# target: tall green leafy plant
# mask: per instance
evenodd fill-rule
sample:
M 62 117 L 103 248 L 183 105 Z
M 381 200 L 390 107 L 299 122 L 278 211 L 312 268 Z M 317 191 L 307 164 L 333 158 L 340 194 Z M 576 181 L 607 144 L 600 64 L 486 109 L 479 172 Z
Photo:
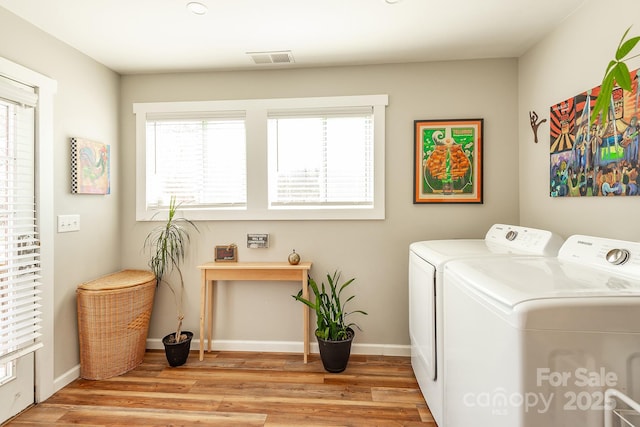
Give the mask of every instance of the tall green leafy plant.
M 176 216 L 180 204 L 176 203 L 175 195 L 170 198 L 167 221 L 153 229 L 147 236 L 144 243 L 144 247 L 149 250 L 151 255 L 148 265 L 155 275 L 158 284 L 163 283 L 167 284 L 175 299 L 178 321 L 174 339 L 179 342 L 187 338 L 182 333 L 182 323 L 184 318 L 183 307 L 184 279 L 181 270 L 181 265 L 184 260 L 186 251 L 190 242 L 189 228 L 198 231 L 197 226 L 191 221 L 185 218 Z M 177 271 L 179 278 L 179 288 L 177 289 L 166 279 L 173 271 Z
M 354 282 L 355 278 L 350 279 L 340 285 L 340 272 L 336 271 L 332 275 L 327 274 L 328 287 L 323 281 L 319 287 L 314 279 L 309 277 L 308 283 L 315 297 L 314 301 L 309 300 L 302 297 L 302 290 L 292 297 L 311 308 L 316 312 L 317 325 L 316 332 L 316 336 L 325 340 L 338 341 L 348 339 L 348 329 L 354 326 L 360 329 L 358 325 L 352 322 L 348 324 L 346 318 L 350 315 L 356 313 L 367 315 L 367 313 L 361 310 L 357 310 L 349 312 L 346 309 L 347 303 L 353 299 L 355 295 L 350 296 L 343 302 L 341 299 L 342 293 L 350 284 Z
M 631 27 L 629 27 L 623 35 L 616 50 L 614 59 L 610 61 L 606 69 L 601 85 L 600 91 L 593 109 L 591 117 L 591 122 L 595 122 L 601 113 L 603 123 L 608 121 L 612 102 L 612 93 L 616 84 L 621 88 L 628 91 L 632 91 L 632 83 L 628 66 L 625 62 L 640 56 L 640 54 L 629 56 L 631 52 L 640 41 L 640 36 L 632 37 L 626 40 Z

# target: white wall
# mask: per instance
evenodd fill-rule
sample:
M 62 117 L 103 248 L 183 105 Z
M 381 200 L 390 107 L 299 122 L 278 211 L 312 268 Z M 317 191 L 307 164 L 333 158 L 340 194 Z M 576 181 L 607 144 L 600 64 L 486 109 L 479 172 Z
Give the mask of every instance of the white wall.
M 234 242 L 240 244 L 240 260 L 285 260 L 292 247 L 314 264 L 313 274 L 317 278 L 338 267 L 346 277 L 356 276 L 356 306 L 371 314 L 358 320 L 365 331 L 356 338 L 358 343 L 408 345 L 406 288 L 407 246 L 413 240 L 459 237 L 480 237 L 493 222 L 519 223 L 552 230 L 564 236 L 581 233 L 640 240 L 640 228 L 627 220 L 638 199 L 553 199 L 548 196 L 549 144 L 548 122 L 539 128 L 540 143 L 534 145 L 527 112 L 534 110 L 548 120 L 550 106 L 598 84 L 623 31 L 640 15 L 640 3 L 635 0 L 590 0 L 546 38 L 519 59 L 287 70 L 128 76 L 122 77 L 0 8 L 0 28 L 12 37 L 0 37 L 0 55 L 55 79 L 59 83 L 55 103 L 55 214 L 81 214 L 82 231 L 55 236 L 55 376 L 61 375 L 78 364 L 75 288 L 79 283 L 124 267 L 145 268 L 146 259 L 140 247 L 151 224 L 135 222 L 134 125 L 131 103 L 153 101 L 285 97 L 389 93 L 390 101 L 387 111 L 387 219 L 383 221 L 213 222 L 200 224 L 203 230 L 187 262 L 187 328 L 198 330 L 199 276 L 194 266 L 212 258 L 213 245 Z M 485 203 L 481 205 L 412 205 L 413 119 L 478 117 L 485 118 Z M 220 288 L 215 338 L 234 340 L 301 340 L 299 304 L 288 296 L 296 292 L 294 284 L 244 283 Z M 69 194 L 69 139 L 73 135 L 112 144 L 112 194 L 108 196 L 79 196 Z M 159 338 L 173 328 L 173 309 L 166 289 L 161 288 L 152 320 L 151 338 Z M 271 249 L 250 251 L 243 246 L 246 233 L 271 233 Z
M 186 327 L 198 331 L 199 275 L 194 266 L 212 259 L 213 245 L 238 242 L 240 260 L 284 260 L 293 247 L 307 260 L 314 261 L 313 276 L 318 278 L 339 267 L 345 276 L 358 278 L 353 286 L 358 295 L 352 308 L 368 310 L 369 316 L 357 319 L 364 330 L 356 339 L 358 344 L 401 345 L 409 344 L 407 320 L 407 245 L 414 240 L 459 237 L 480 237 L 493 222 L 518 223 L 518 184 L 517 61 L 513 59 L 311 69 L 120 76 L 0 8 L 0 28 L 17 36 L 0 38 L 0 55 L 57 80 L 58 90 L 55 101 L 55 214 L 81 214 L 81 232 L 55 235 L 55 377 L 62 376 L 79 363 L 77 336 L 75 290 L 78 284 L 124 267 L 146 268 L 146 257 L 140 249 L 151 224 L 135 222 L 135 152 L 133 102 L 370 94 L 387 93 L 390 98 L 387 114 L 386 191 L 387 212 L 385 221 L 229 221 L 204 223 L 185 267 L 187 282 Z M 412 200 L 413 174 L 413 123 L 414 119 L 485 118 L 484 151 L 484 205 L 413 205 Z M 215 339 L 301 341 L 301 306 L 289 296 L 298 290 L 293 283 L 236 283 L 219 289 Z M 72 135 L 112 144 L 112 194 L 108 196 L 81 196 L 69 194 L 69 139 Z M 154 308 L 150 337 L 159 339 L 174 327 L 174 310 L 167 290 L 161 287 Z M 271 233 L 271 247 L 266 250 L 247 250 L 243 244 L 247 233 Z
M 0 26 L 3 35 L 0 39 L 0 56 L 57 80 L 58 87 L 54 102 L 54 214 L 81 214 L 81 231 L 63 234 L 55 233 L 55 242 L 42 242 L 54 245 L 55 255 L 54 300 L 54 377 L 58 377 L 79 364 L 79 358 L 75 290 L 78 284 L 116 270 L 120 265 L 118 232 L 120 208 L 118 118 L 119 75 L 75 50 L 35 28 L 0 7 Z M 71 195 L 70 190 L 70 159 L 69 140 L 71 136 L 82 137 L 110 144 L 114 161 L 112 172 L 112 196 Z
M 185 270 L 188 283 L 186 328 L 198 330 L 199 278 L 195 265 L 212 259 L 213 245 L 238 242 L 241 260 L 284 260 L 292 248 L 314 263 L 313 274 L 316 278 L 338 267 L 346 277 L 356 276 L 354 308 L 366 309 L 371 315 L 357 319 L 365 331 L 356 338 L 357 343 L 408 345 L 406 276 L 408 243 L 416 240 L 458 237 L 481 237 L 489 225 L 500 221 L 550 229 L 564 236 L 581 233 L 640 241 L 640 228 L 630 221 L 637 199 L 615 198 L 553 199 L 549 197 L 549 121 L 539 128 L 540 143 L 534 145 L 528 114 L 532 109 L 548 120 L 550 106 L 597 85 L 623 31 L 640 15 L 640 3 L 636 0 L 589 0 L 557 29 L 519 59 L 287 70 L 126 76 L 122 77 L 0 8 L 0 29 L 12 37 L 0 37 L 0 55 L 52 78 L 59 82 L 55 103 L 55 214 L 81 214 L 82 231 L 55 236 L 55 376 L 61 375 L 78 364 L 75 288 L 79 283 L 124 267 L 145 268 L 146 259 L 140 248 L 151 223 L 135 223 L 134 189 L 135 177 L 133 102 L 370 94 L 388 93 L 390 101 L 387 111 L 387 218 L 383 221 L 202 222 L 202 232 L 187 261 Z M 481 205 L 412 205 L 413 119 L 478 117 L 485 118 L 485 203 Z M 219 291 L 215 339 L 301 341 L 301 307 L 289 296 L 297 291 L 294 284 L 246 283 L 226 286 Z M 80 196 L 69 194 L 69 139 L 73 135 L 112 144 L 112 194 L 108 196 Z M 151 338 L 159 338 L 173 328 L 173 309 L 166 289 L 161 288 L 152 319 Z M 246 233 L 271 233 L 272 241 L 268 250 L 248 250 L 243 245 Z M 631 30 L 636 36 L 640 31 L 637 26 Z
M 187 294 L 185 327 L 198 332 L 200 277 L 195 265 L 212 260 L 214 245 L 238 243 L 240 261 L 284 261 L 293 248 L 306 260 L 313 261 L 312 276 L 318 280 L 333 269 L 342 269 L 344 278 L 357 277 L 351 289 L 357 293 L 352 306 L 369 312 L 368 316 L 355 319 L 364 330 L 356 338 L 356 344 L 391 345 L 408 345 L 407 262 L 409 242 L 418 240 L 459 237 L 482 237 L 493 222 L 518 223 L 517 120 L 517 63 L 515 59 L 309 69 L 123 76 L 122 81 L 121 109 L 122 169 L 123 193 L 121 238 L 123 267 L 143 268 L 147 261 L 141 249 L 146 234 L 154 224 L 135 222 L 134 160 L 135 136 L 132 102 L 177 101 L 374 94 L 388 94 L 386 133 L 386 221 L 226 221 L 200 223 L 202 231 L 186 263 Z M 444 118 L 484 118 L 485 203 L 481 205 L 414 205 L 412 197 L 413 179 L 413 120 Z M 297 292 L 295 283 L 234 283 L 221 286 L 218 294 L 215 339 L 239 341 L 302 341 L 301 305 L 289 296 Z M 160 338 L 174 327 L 173 305 L 166 287 L 160 287 L 151 323 L 150 338 Z M 271 233 L 271 247 L 263 250 L 246 248 L 246 233 Z
M 522 225 L 532 226 L 552 230 L 566 237 L 572 234 L 584 234 L 629 240 L 640 240 L 640 229 L 637 225 L 634 213 L 640 201 L 637 197 L 630 199 L 624 197 L 554 198 L 549 197 L 549 110 L 551 106 L 592 88 L 600 84 L 607 64 L 613 57 L 618 44 L 624 32 L 630 25 L 636 24 L 629 33 L 634 36 L 640 35 L 640 28 L 637 24 L 640 13 L 640 3 L 636 0 L 587 0 L 584 5 L 537 45 L 519 59 L 519 110 L 518 114 L 520 155 L 519 166 L 520 221 Z M 539 127 L 539 144 L 534 144 L 528 114 L 532 109 L 548 121 Z M 631 69 L 640 67 L 640 61 L 636 59 L 630 62 Z

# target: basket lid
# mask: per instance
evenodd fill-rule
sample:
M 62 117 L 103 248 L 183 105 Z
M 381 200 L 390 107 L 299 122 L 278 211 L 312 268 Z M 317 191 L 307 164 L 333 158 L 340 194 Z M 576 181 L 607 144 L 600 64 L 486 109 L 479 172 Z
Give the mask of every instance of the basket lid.
M 110 274 L 91 281 L 83 283 L 78 286 L 78 289 L 93 291 L 106 290 L 112 290 L 126 288 L 150 282 L 151 281 L 155 281 L 155 276 L 152 271 L 138 270 L 123 270 L 119 272 Z

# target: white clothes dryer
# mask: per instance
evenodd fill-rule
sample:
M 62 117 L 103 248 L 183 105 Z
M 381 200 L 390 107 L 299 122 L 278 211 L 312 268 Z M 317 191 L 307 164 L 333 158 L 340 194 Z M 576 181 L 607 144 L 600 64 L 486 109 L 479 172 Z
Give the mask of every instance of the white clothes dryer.
M 445 427 L 518 427 L 563 426 L 599 427 L 604 425 L 605 390 L 612 388 L 617 389 L 634 400 L 640 399 L 640 243 L 577 235 L 566 240 L 556 258 L 526 257 L 452 261 L 445 266 L 444 312 L 445 330 Z
M 443 315 L 442 310 L 443 268 L 446 263 L 452 260 L 475 257 L 504 257 L 534 255 L 555 257 L 563 242 L 560 237 L 549 231 L 511 225 L 495 224 L 486 233 L 484 239 L 460 239 L 438 240 L 415 242 L 410 245 L 409 264 L 409 321 L 411 345 L 411 360 L 413 369 L 423 395 L 437 424 L 441 426 L 447 425 L 443 418 Z

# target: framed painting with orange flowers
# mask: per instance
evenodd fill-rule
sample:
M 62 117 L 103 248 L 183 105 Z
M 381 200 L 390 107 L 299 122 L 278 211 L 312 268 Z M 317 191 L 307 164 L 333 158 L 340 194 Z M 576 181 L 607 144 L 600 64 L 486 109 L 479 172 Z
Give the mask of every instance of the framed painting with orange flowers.
M 482 170 L 483 119 L 448 119 L 446 120 L 414 120 L 414 204 L 427 203 L 483 203 Z

